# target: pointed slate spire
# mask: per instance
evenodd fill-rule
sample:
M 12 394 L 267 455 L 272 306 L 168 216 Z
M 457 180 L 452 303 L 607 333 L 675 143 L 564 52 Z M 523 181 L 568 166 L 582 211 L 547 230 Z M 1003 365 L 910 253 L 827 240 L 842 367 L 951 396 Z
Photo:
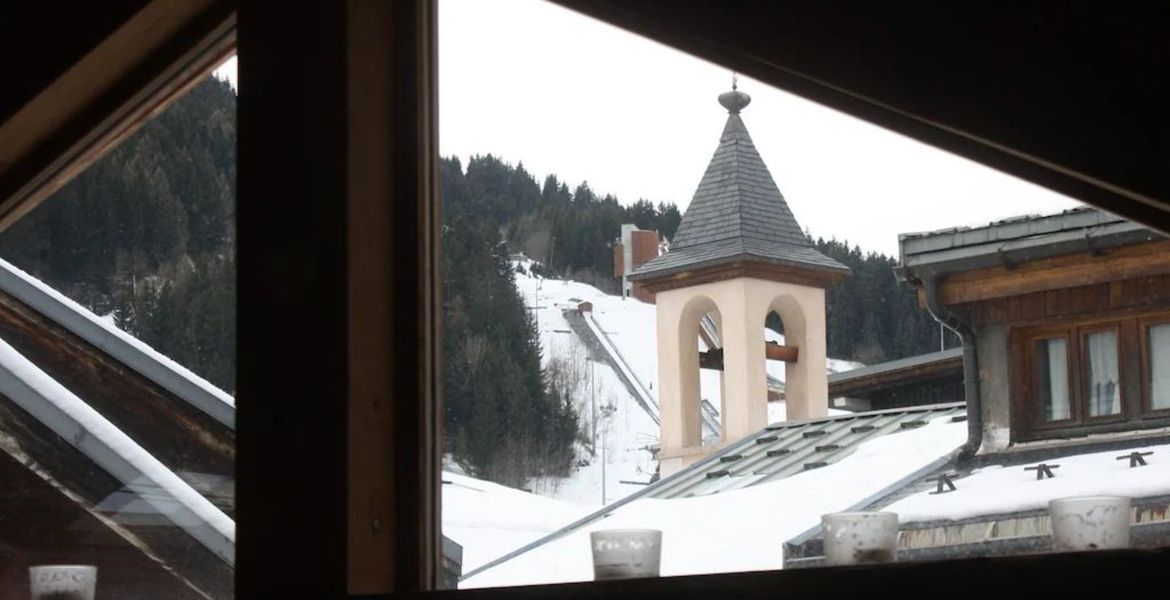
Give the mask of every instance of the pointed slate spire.
M 775 264 L 803 270 L 823 271 L 840 276 L 849 272 L 848 268 L 816 250 L 805 236 L 755 147 L 739 113 L 750 104 L 750 96 L 737 89 L 733 80 L 733 89 L 718 96 L 719 102 L 729 113 L 719 144 L 672 241 L 670 251 L 648 262 L 631 274 L 632 279 L 651 279 L 698 268 L 728 263 L 752 261 Z

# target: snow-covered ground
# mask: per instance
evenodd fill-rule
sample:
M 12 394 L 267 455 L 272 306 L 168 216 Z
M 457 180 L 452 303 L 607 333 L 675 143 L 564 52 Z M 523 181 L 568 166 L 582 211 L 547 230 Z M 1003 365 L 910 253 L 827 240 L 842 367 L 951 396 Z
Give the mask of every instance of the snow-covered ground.
M 1135 450 L 1099 452 L 1063 457 L 1058 461 L 1060 468 L 1054 470 L 1055 477 L 1037 481 L 1035 471 L 1025 471 L 1023 466 L 989 466 L 955 481 L 958 490 L 944 495 L 921 492 L 894 503 L 887 509 L 898 513 L 903 522 L 951 519 L 957 520 L 982 515 L 998 514 L 1045 508 L 1050 500 L 1065 497 L 1095 495 L 1118 495 L 1136 497 L 1170 494 L 1170 444 L 1135 449 L 1141 452 L 1153 451 L 1154 455 L 1145 457 L 1148 466 L 1131 468 L 1128 460 L 1117 460 L 1118 456 Z
M 463 547 L 462 572 L 467 572 L 564 526 L 590 513 L 592 508 L 558 501 L 496 484 L 445 471 L 442 474 L 442 518 L 443 534 Z
M 505 586 L 592 580 L 592 568 L 589 532 L 596 529 L 650 528 L 663 530 L 661 573 L 665 576 L 721 572 L 776 569 L 782 566 L 782 543 L 817 524 L 823 513 L 843 510 L 952 451 L 966 439 L 966 425 L 942 417 L 921 428 L 896 433 L 866 442 L 853 454 L 839 462 L 778 481 L 729 492 L 693 498 L 669 499 L 639 499 L 615 510 L 612 515 L 534 549 L 460 583 L 462 588 Z

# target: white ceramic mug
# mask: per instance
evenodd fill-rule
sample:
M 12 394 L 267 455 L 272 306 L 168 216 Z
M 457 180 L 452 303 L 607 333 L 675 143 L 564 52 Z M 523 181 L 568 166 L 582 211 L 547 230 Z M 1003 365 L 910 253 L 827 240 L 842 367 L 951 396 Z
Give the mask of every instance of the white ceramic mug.
M 1109 549 L 1122 549 L 1130 547 L 1131 500 L 1127 497 L 1107 496 L 1093 496 L 1056 499 L 1049 502 L 1049 512 L 1051 520 L 1053 550 L 1058 552 Z
M 29 567 L 31 600 L 94 600 L 96 587 L 97 567 L 84 565 L 43 565 Z
M 899 520 L 896 512 L 843 512 L 822 515 L 825 561 L 827 565 L 843 565 L 896 562 Z
M 659 576 L 662 534 L 661 530 L 643 529 L 616 529 L 595 531 L 590 534 L 595 580 L 620 579 Z

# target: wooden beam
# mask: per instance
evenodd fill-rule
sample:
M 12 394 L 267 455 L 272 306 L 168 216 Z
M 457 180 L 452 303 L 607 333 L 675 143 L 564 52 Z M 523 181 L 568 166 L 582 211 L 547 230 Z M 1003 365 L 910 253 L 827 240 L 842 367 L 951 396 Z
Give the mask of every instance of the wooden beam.
M 436 297 L 434 275 L 437 188 L 432 158 L 437 151 L 434 119 L 433 4 L 425 0 L 387 3 L 381 0 L 348 0 L 349 129 L 349 374 L 348 592 L 355 595 L 431 589 L 435 585 L 438 560 L 438 437 L 434 392 L 438 380 L 434 341 L 438 338 L 431 303 Z
M 329 0 L 297 2 L 243 2 L 239 10 L 238 177 L 238 264 L 237 542 L 237 597 L 343 597 L 346 591 L 349 356 L 348 332 L 347 193 L 348 170 L 346 6 Z
M 765 359 L 794 363 L 798 361 L 798 348 L 794 346 L 787 346 L 772 342 L 764 342 Z M 723 348 L 715 348 L 710 350 L 699 352 L 699 364 L 701 369 L 724 370 L 723 358 L 724 354 Z
M 798 347 L 794 346 L 781 345 L 775 342 L 765 342 L 765 355 L 768 360 L 782 361 L 788 363 L 797 363 L 799 351 Z
M 437 181 L 435 3 L 431 0 L 310 0 L 290 3 L 244 3 L 240 5 L 239 184 L 239 494 L 238 597 L 370 595 L 432 589 L 439 561 L 438 333 L 437 304 Z
M 961 304 L 1044 291 L 1076 287 L 1149 276 L 1170 274 L 1170 241 L 1161 241 L 1116 249 L 1098 257 L 1086 253 L 1024 263 L 1013 268 L 997 267 L 975 270 L 948 276 L 941 282 L 940 291 L 943 302 L 948 305 Z

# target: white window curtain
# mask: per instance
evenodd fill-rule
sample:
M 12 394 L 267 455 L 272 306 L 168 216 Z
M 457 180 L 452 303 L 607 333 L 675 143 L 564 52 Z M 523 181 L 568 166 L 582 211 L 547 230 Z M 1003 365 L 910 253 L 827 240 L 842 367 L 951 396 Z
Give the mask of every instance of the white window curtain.
M 1150 327 L 1148 336 L 1150 391 L 1151 396 L 1150 401 L 1153 409 L 1170 409 L 1170 324 L 1163 324 Z
M 1068 383 L 1068 372 L 1067 349 L 1066 341 L 1061 338 L 1045 339 L 1046 345 L 1048 395 L 1046 399 L 1045 413 L 1047 420 L 1054 421 L 1068 419 L 1070 415 L 1070 409 Z
M 1087 346 L 1086 354 L 1088 378 L 1089 412 L 1090 416 L 1100 416 L 1120 413 L 1120 382 L 1117 349 L 1117 331 L 1101 331 L 1088 334 L 1085 338 Z

